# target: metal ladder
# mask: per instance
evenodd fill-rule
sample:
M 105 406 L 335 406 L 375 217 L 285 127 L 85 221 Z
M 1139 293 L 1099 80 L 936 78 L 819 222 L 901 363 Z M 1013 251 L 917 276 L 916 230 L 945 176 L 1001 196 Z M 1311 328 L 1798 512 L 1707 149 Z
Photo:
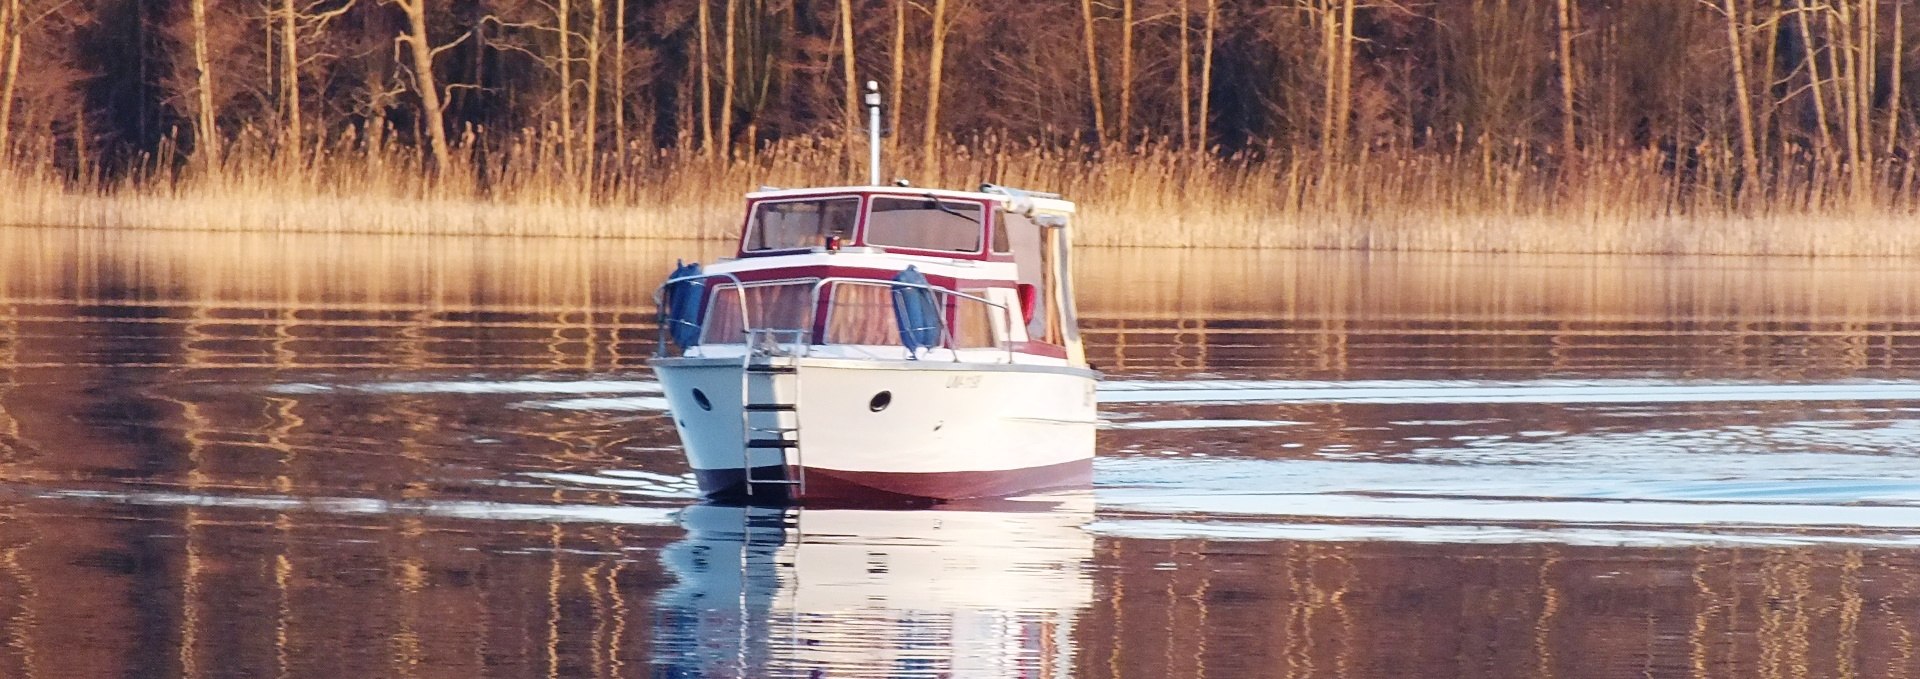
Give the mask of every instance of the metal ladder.
M 804 467 L 801 463 L 801 448 L 798 403 L 800 399 L 800 383 L 796 359 L 759 356 L 750 349 L 743 358 L 741 375 L 742 425 L 742 465 L 747 495 L 752 498 L 758 485 L 790 486 L 795 491 L 804 493 L 805 483 Z M 753 450 L 781 450 L 783 468 L 794 471 L 790 474 L 783 472 L 779 478 L 755 478 L 752 463 Z M 782 399 L 782 382 L 786 382 L 788 398 Z M 764 385 L 762 393 L 757 393 L 756 385 Z

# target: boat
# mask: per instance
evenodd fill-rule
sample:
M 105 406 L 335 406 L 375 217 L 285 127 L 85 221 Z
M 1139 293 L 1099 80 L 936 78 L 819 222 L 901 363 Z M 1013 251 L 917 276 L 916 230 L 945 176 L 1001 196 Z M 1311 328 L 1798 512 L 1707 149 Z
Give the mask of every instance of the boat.
M 878 136 L 872 136 L 868 185 L 760 190 L 746 194 L 746 214 L 735 255 L 707 265 L 683 264 L 658 289 L 660 341 L 651 361 L 701 493 L 708 500 L 755 503 L 931 503 L 1081 486 L 1090 481 L 1096 423 L 1095 386 L 1100 374 L 1090 368 L 1078 333 L 1071 280 L 1071 224 L 1077 207 L 1060 196 L 987 184 L 969 192 L 880 183 Z M 869 128 L 878 129 L 878 93 L 868 90 Z

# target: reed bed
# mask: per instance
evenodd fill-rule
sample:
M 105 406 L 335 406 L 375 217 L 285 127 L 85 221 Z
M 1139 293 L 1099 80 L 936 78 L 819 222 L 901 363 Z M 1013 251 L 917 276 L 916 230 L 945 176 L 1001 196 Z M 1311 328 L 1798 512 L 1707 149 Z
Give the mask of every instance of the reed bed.
M 972 144 L 950 143 L 929 163 L 912 159 L 888 172 L 923 186 L 966 188 L 984 181 L 1062 193 L 1081 204 L 1078 241 L 1088 245 L 1486 252 L 1896 256 L 1920 254 L 1911 176 L 1882 167 L 1869 182 L 1852 181 L 1840 169 L 1806 160 L 1742 187 L 1729 158 L 1690 158 L 1684 167 L 1657 151 L 1589 157 L 1572 164 L 1482 151 L 1382 153 L 1335 160 L 1306 154 L 1199 155 L 1152 144 L 1123 149 L 1042 148 L 989 140 Z M 119 229 L 620 238 L 730 238 L 739 227 L 741 194 L 759 187 L 853 183 L 865 170 L 850 163 L 837 142 L 803 140 L 775 143 L 730 160 L 686 150 L 612 155 L 567 167 L 551 146 L 529 132 L 511 143 L 489 147 L 468 143 L 458 167 L 431 172 L 411 149 L 344 140 L 296 162 L 242 143 L 216 168 L 155 161 L 149 165 L 181 168 L 158 176 L 100 181 L 87 171 L 30 163 L 0 165 L 0 223 Z

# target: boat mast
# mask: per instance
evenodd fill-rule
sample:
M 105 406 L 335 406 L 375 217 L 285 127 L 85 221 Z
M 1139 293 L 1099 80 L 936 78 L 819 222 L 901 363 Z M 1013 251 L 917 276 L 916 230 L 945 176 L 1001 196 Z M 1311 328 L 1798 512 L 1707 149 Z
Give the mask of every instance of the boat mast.
M 865 104 L 869 115 L 869 165 L 870 185 L 877 186 L 882 184 L 881 173 L 881 98 L 877 81 L 869 80 L 866 84 Z

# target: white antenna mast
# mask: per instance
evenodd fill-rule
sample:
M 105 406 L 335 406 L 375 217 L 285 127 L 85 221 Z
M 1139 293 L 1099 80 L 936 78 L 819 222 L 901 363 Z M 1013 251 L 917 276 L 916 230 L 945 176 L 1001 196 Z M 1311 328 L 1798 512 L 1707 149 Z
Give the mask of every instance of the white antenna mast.
M 869 80 L 866 84 L 866 92 L 864 100 L 869 116 L 869 152 L 870 185 L 877 186 L 882 184 L 881 159 L 881 95 L 876 81 Z

